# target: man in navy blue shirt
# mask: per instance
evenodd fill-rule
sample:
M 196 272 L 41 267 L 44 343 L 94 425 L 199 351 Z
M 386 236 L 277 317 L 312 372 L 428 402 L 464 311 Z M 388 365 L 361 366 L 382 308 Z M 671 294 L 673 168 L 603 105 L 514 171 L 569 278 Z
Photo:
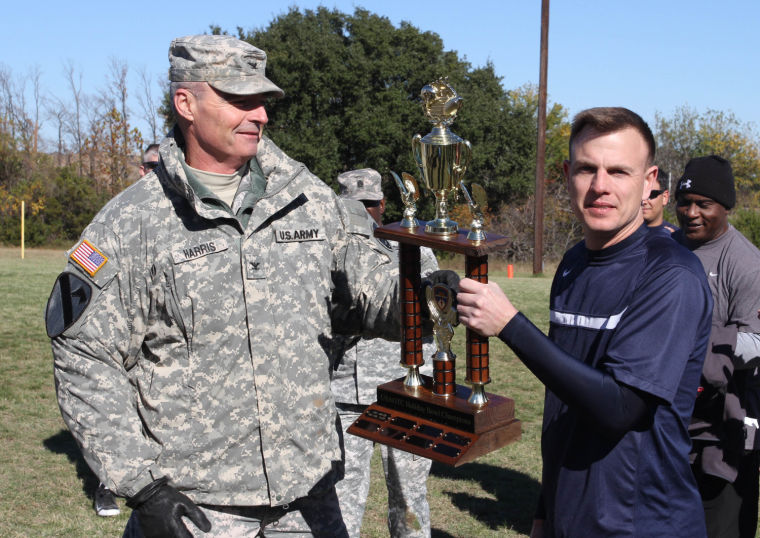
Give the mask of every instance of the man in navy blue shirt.
M 697 258 L 668 237 L 647 231 L 640 204 L 648 198 L 657 176 L 654 139 L 648 125 L 636 114 L 624 108 L 595 108 L 578 113 L 572 124 L 569 159 L 564 165 L 572 208 L 583 227 L 584 240 L 569 250 L 556 271 L 551 293 L 551 326 L 548 338 L 517 310 L 496 283 L 482 284 L 464 278 L 457 296 L 460 321 L 484 336 L 499 336 L 546 386 L 542 442 L 543 471 L 541 494 L 531 536 L 663 536 L 705 536 L 705 523 L 698 492 L 688 461 L 690 443 L 687 428 L 694 403 L 709 334 L 712 302 L 705 275 Z

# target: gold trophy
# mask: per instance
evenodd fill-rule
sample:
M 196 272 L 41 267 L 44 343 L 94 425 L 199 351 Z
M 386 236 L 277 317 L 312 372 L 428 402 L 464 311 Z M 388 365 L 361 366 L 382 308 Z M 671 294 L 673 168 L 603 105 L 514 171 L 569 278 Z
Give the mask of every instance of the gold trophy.
M 425 225 L 425 231 L 430 234 L 445 235 L 455 234 L 458 228 L 457 223 L 448 218 L 448 198 L 456 195 L 459 182 L 463 176 L 471 159 L 471 146 L 468 140 L 464 140 L 449 130 L 462 104 L 461 99 L 444 77 L 422 88 L 420 93 L 425 114 L 434 125 L 432 131 L 423 137 L 418 134 L 413 137 L 412 143 L 413 155 L 421 174 L 423 183 L 436 197 L 436 217 Z
M 400 304 L 402 323 L 400 365 L 408 369 L 406 376 L 377 386 L 377 398 L 348 429 L 349 433 L 450 465 L 458 466 L 519 439 L 521 435 L 520 421 L 514 417 L 514 400 L 484 391 L 484 386 L 490 382 L 488 339 L 466 329 L 466 382 L 471 388 L 456 384 L 456 358 L 451 350 L 451 341 L 458 321 L 455 304 L 456 291 L 443 284 L 421 287 L 420 246 L 462 254 L 465 258 L 465 276 L 482 283 L 488 283 L 488 254 L 509 244 L 509 237 L 486 233 L 482 230 L 485 190 L 473 184 L 471 197 L 461 180 L 471 158 L 471 145 L 448 130 L 463 102 L 444 78 L 425 86 L 421 92 L 425 114 L 435 125 L 432 132 L 424 137 L 417 135 L 412 140 L 412 151 L 424 184 L 436 197 L 436 217 L 424 226 L 414 218 L 418 190 L 413 176 L 392 174 L 400 191 L 404 209 L 404 220 L 376 228 L 375 237 L 399 242 Z M 422 344 L 424 319 L 422 313 L 425 304 L 430 313 L 437 350 L 433 357 L 433 377 L 421 375 L 418 370 L 424 363 Z M 473 215 L 472 230 L 461 230 L 448 216 L 448 201 L 461 189 Z

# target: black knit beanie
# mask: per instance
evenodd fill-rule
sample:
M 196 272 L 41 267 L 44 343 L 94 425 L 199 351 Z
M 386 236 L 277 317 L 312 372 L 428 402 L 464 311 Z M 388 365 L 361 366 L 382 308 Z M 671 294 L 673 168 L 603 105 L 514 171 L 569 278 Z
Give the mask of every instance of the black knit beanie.
M 692 193 L 708 197 L 716 201 L 728 209 L 734 208 L 736 200 L 734 178 L 731 165 L 726 159 L 715 155 L 692 158 L 687 164 L 676 190 L 676 198 L 681 194 Z

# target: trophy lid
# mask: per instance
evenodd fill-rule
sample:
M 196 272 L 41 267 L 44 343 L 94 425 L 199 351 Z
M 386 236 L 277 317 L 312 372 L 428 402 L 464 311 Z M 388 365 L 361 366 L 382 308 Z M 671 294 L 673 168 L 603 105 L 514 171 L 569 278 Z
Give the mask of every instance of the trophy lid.
M 462 99 L 448 82 L 447 77 L 443 77 L 423 87 L 420 92 L 424 112 L 428 119 L 438 127 L 444 128 L 450 125 L 454 120 L 462 104 Z

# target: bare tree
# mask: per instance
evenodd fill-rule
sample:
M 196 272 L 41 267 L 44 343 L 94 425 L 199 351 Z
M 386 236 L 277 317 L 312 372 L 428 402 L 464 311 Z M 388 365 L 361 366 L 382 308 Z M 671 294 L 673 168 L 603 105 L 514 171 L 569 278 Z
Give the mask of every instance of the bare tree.
M 35 100 L 34 107 L 39 108 L 39 89 L 40 71 L 37 67 L 27 75 L 20 78 L 15 78 L 10 77 L 3 82 L 4 92 L 9 96 L 7 112 L 12 125 L 12 134 L 15 141 L 19 144 L 21 149 L 28 155 L 36 152 L 36 121 L 29 112 L 27 104 L 27 83 L 31 81 L 32 85 L 32 96 Z
M 9 69 L 3 68 L 0 78 L 0 96 L 3 106 L 3 119 L 5 123 L 4 130 L 9 136 L 15 150 L 19 146 L 28 151 L 30 143 L 28 136 L 27 119 L 25 112 L 25 79 L 18 80 Z
M 36 65 L 31 68 L 28 76 L 32 86 L 33 108 L 33 138 L 32 149 L 34 153 L 37 153 L 39 149 L 39 133 L 42 126 L 40 117 L 43 105 L 41 93 L 41 77 L 42 73 L 39 65 Z
M 166 78 L 160 78 L 159 83 L 161 91 L 161 103 L 158 109 L 158 115 L 163 119 L 163 130 L 167 132 L 172 129 L 176 121 L 170 97 L 170 81 Z
M 14 114 L 15 123 L 18 130 L 18 135 L 22 148 L 26 154 L 31 153 L 32 147 L 33 132 L 31 122 L 26 112 L 27 107 L 26 98 L 26 87 L 27 77 L 22 77 L 14 86 L 15 99 Z
M 109 69 L 106 88 L 101 91 L 101 101 L 104 106 L 99 121 L 108 118 L 107 124 L 111 127 L 119 127 L 119 132 L 111 133 L 122 141 L 118 144 L 108 144 L 109 150 L 112 154 L 107 157 L 111 163 L 110 169 L 112 176 L 109 181 L 112 185 L 119 184 L 128 177 L 128 162 L 132 154 L 130 147 L 129 111 L 127 103 L 128 97 L 127 77 L 128 73 L 128 66 L 126 61 L 111 56 L 109 64 Z M 114 110 L 118 112 L 120 117 L 116 120 L 112 114 Z
M 141 83 L 141 92 L 138 96 L 138 101 L 142 110 L 144 117 L 150 128 L 150 141 L 154 142 L 158 140 L 158 109 L 159 103 L 154 91 L 156 85 L 155 77 L 147 73 L 146 68 L 143 66 L 139 71 Z
M 129 113 L 127 104 L 128 92 L 127 84 L 128 66 L 125 60 L 111 57 L 109 63 L 108 86 L 104 92 L 105 97 L 104 101 L 110 101 L 111 106 L 107 109 L 115 108 L 119 111 L 125 124 L 129 123 Z M 121 135 L 124 148 L 128 147 L 128 134 L 126 130 Z
M 44 100 L 44 105 L 47 118 L 53 120 L 56 126 L 56 133 L 57 141 L 56 146 L 57 150 L 56 163 L 60 167 L 63 163 L 63 159 L 66 152 L 66 147 L 64 139 L 64 135 L 67 124 L 70 122 L 70 115 L 64 102 L 58 96 L 54 96 Z M 71 161 L 68 159 L 67 164 Z
M 7 136 L 9 140 L 15 144 L 15 131 L 13 105 L 12 76 L 10 69 L 3 65 L 0 65 L 0 134 Z
M 72 97 L 74 106 L 69 117 L 69 125 L 68 130 L 73 138 L 74 144 L 78 159 L 79 176 L 83 175 L 82 153 L 85 136 L 82 129 L 82 111 L 84 104 L 85 96 L 82 90 L 82 73 L 76 71 L 71 61 L 67 61 L 64 70 Z

